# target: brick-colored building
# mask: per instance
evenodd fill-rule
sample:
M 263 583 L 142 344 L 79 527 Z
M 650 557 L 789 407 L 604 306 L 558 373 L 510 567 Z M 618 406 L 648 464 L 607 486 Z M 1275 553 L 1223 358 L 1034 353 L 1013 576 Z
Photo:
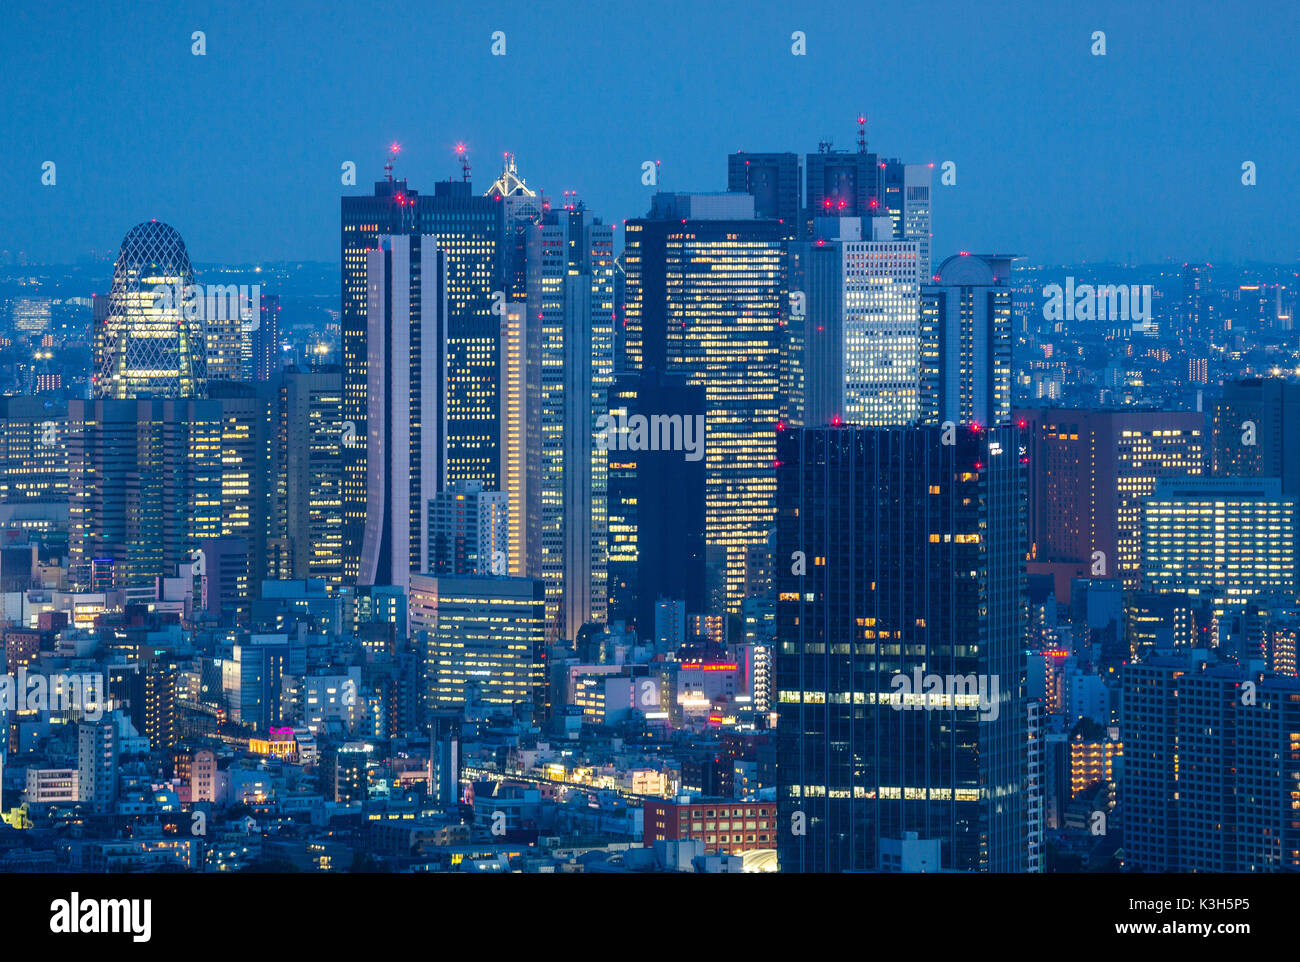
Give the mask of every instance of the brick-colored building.
M 9 674 L 16 674 L 21 668 L 31 668 L 41 649 L 42 632 L 30 629 L 13 628 L 3 632 L 3 636 L 6 670 Z
M 649 848 L 655 841 L 691 839 L 703 840 L 708 854 L 739 854 L 751 850 L 774 848 L 776 843 L 776 803 L 725 799 L 699 799 L 688 803 L 669 801 L 647 801 L 644 810 L 644 844 Z

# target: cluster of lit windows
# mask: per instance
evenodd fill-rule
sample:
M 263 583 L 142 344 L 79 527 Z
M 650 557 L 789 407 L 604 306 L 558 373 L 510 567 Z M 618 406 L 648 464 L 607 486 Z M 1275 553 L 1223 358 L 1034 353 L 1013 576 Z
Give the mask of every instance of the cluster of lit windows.
M 410 624 L 412 632 L 428 631 L 426 672 L 429 680 L 429 698 L 432 705 L 464 705 L 470 685 L 476 686 L 484 701 L 496 703 L 529 703 L 540 678 L 541 667 L 534 658 L 542 650 L 544 635 L 544 604 L 529 597 L 512 597 L 502 594 L 484 595 L 438 594 L 436 589 L 425 588 L 413 581 L 410 592 Z
M 530 286 L 535 292 L 528 309 L 537 313 L 540 361 L 540 448 L 538 488 L 540 574 L 546 586 L 548 639 L 571 638 L 582 623 L 605 620 L 608 610 L 607 455 L 596 442 L 595 421 L 606 412 L 608 388 L 612 382 L 614 338 L 612 228 L 595 221 L 585 210 L 567 209 L 539 226 L 530 241 Z M 585 372 L 578 382 L 588 385 L 582 393 L 574 393 L 574 372 Z M 585 297 L 570 297 L 576 279 L 580 280 Z
M 774 515 L 776 442 L 772 426 L 780 419 L 782 262 L 780 240 L 743 238 L 734 232 L 711 239 L 692 229 L 668 234 L 665 253 L 665 305 L 668 373 L 684 373 L 691 384 L 704 386 L 706 399 L 705 485 L 706 541 L 725 550 L 728 607 L 737 607 L 744 590 L 745 548 L 764 541 Z
M 920 255 L 916 242 L 865 242 L 843 244 L 844 421 L 850 423 L 884 427 L 914 422 L 918 413 Z
M 971 788 L 956 788 L 913 786 L 880 786 L 874 789 L 858 785 L 851 788 L 829 788 L 824 785 L 791 785 L 788 789 L 789 796 L 795 798 L 836 798 L 949 801 L 970 802 L 980 801 L 980 790 Z
M 12 413 L 9 417 L 0 416 L 0 503 L 19 503 L 26 499 L 56 501 L 67 498 L 67 479 L 68 463 L 66 415 L 29 417 Z
M 1251 595 L 1273 591 L 1294 592 L 1296 582 L 1295 551 L 1295 503 L 1291 501 L 1238 501 L 1190 496 L 1176 500 L 1150 499 L 1144 507 L 1142 535 L 1142 575 L 1150 588 L 1158 592 L 1184 592 L 1212 597 L 1217 604 L 1244 602 Z

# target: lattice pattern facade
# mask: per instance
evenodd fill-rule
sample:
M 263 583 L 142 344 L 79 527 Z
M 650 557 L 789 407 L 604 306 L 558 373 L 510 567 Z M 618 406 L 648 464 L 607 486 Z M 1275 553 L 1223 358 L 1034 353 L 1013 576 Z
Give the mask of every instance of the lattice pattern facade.
M 96 331 L 94 396 L 109 399 L 203 397 L 206 391 L 206 345 L 201 298 L 195 306 L 186 291 L 194 285 L 193 271 L 182 238 L 171 226 L 155 221 L 138 224 L 124 238 L 114 272 L 107 314 Z

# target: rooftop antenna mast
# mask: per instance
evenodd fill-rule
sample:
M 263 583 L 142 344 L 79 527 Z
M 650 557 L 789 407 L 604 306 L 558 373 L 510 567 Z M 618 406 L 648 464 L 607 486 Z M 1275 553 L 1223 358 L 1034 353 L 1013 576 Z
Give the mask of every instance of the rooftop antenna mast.
M 393 170 L 393 162 L 400 151 L 400 144 L 395 142 L 390 145 L 388 157 L 384 167 L 386 179 L 390 182 L 394 180 L 392 172 Z
M 858 149 L 859 153 L 866 153 L 867 149 L 867 145 L 865 129 L 867 118 L 867 114 L 860 114 L 857 119 L 859 129 L 858 132 Z
M 462 141 L 456 145 L 455 151 L 460 158 L 462 170 L 462 180 L 467 183 L 470 181 L 471 166 L 468 160 L 467 149 Z

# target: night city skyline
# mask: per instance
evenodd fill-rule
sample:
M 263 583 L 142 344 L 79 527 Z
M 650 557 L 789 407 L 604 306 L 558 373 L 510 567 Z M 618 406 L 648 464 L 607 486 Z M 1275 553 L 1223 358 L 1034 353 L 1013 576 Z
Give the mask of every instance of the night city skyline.
M 7 10 L 0 36 L 0 517 L 0 885 L 11 911 L 3 932 L 233 951 L 420 947 L 531 952 L 538 936 L 565 949 L 752 956 L 782 927 L 805 944 L 846 931 L 910 954 L 1027 945 L 1056 957 L 1079 940 L 1149 934 L 1226 938 L 1293 930 L 1275 876 L 1300 874 L 1300 21 L 1294 4 L 1189 2 L 822 4 L 755 2 L 456 5 L 209 2 L 85 6 L 62 1 Z M 503 876 L 546 875 L 540 900 Z

